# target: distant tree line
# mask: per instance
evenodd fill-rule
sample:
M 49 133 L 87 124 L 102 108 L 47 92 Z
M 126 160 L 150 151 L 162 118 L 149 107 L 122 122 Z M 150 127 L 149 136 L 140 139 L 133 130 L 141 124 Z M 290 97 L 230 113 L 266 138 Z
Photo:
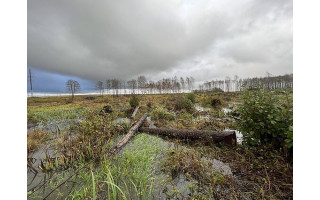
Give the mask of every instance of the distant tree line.
M 261 88 L 268 89 L 273 90 L 271 89 L 289 88 L 293 88 L 293 74 L 289 74 L 277 76 L 273 76 L 269 73 L 267 73 L 267 76 L 263 77 L 258 77 L 242 79 L 235 75 L 233 79 L 227 76 L 224 80 L 217 80 L 207 81 L 202 84 L 199 85 L 199 89 L 198 92 L 215 91 L 223 91 L 227 92 L 236 91 L 240 91 L 244 89 L 254 89 Z M 241 87 L 244 86 L 246 87 Z
M 194 77 L 179 77 L 175 76 L 171 78 L 166 78 L 156 81 L 150 80 L 148 81 L 145 76 L 141 75 L 136 78 L 138 79 L 126 80 L 128 81 L 115 78 L 105 80 L 105 82 L 101 81 L 97 81 L 96 88 L 102 96 L 105 92 L 108 94 L 119 95 L 121 89 L 121 94 L 153 94 L 157 93 L 161 94 L 176 93 L 189 92 L 193 91 L 198 92 L 206 92 L 210 91 L 217 92 L 222 91 L 226 92 L 237 91 L 241 91 L 245 89 L 256 89 L 260 88 L 269 89 L 293 88 L 293 74 L 289 74 L 277 76 L 273 76 L 269 73 L 264 77 L 258 77 L 242 79 L 235 75 L 233 79 L 227 76 L 224 80 L 217 80 L 207 81 L 202 84 L 201 83 L 196 91 L 194 87 L 195 81 Z M 73 99 L 76 92 L 80 91 L 80 84 L 74 80 L 67 80 L 66 87 L 67 91 L 71 93 Z
M 96 89 L 99 90 L 101 95 L 102 95 L 105 90 L 107 94 L 119 95 L 120 89 L 125 94 L 148 94 L 161 93 L 159 94 L 166 93 L 180 93 L 186 91 L 192 91 L 194 88 L 195 79 L 192 77 L 184 77 L 186 78 L 181 77 L 179 78 L 176 76 L 172 78 L 164 78 L 160 80 L 156 81 L 149 80 L 149 82 L 145 76 L 141 75 L 134 79 L 125 81 L 117 78 L 108 79 L 104 82 L 98 80 L 96 84 Z

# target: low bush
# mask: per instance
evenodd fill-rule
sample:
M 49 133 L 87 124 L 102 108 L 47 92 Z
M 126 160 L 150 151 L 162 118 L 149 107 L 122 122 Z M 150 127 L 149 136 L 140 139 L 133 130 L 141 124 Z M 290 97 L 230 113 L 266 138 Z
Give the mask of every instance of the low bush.
M 189 93 L 185 95 L 185 98 L 188 99 L 193 103 L 195 103 L 196 99 L 196 97 L 194 93 Z
M 203 98 L 201 102 L 202 106 L 207 107 L 205 106 L 210 106 L 214 108 L 220 108 L 220 107 L 224 102 L 220 97 L 214 96 L 209 96 L 204 98 Z
M 181 111 L 179 110 L 185 109 L 188 113 L 189 111 L 189 113 L 193 111 L 194 109 L 193 103 L 188 99 L 184 98 L 178 98 L 175 103 L 175 110 Z
M 172 113 L 166 112 L 168 111 L 163 108 L 157 108 L 153 110 L 151 114 L 152 118 L 154 118 L 156 120 L 167 120 L 171 121 L 175 119 L 175 117 Z
M 130 103 L 131 108 L 134 108 L 138 106 L 140 101 L 139 99 L 136 95 L 132 95 L 134 96 L 131 96 L 129 103 Z
M 215 97 L 211 98 L 211 99 L 210 103 L 212 107 L 216 108 L 222 105 L 222 99 L 221 99 L 218 97 Z

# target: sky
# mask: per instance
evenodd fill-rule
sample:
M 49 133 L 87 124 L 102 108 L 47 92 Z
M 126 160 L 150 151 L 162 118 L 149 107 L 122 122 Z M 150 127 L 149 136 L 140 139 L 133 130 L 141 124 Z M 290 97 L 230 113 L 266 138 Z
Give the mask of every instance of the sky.
M 158 80 L 166 77 L 181 76 L 193 76 L 197 83 L 209 80 L 222 79 L 227 76 L 232 77 L 236 75 L 243 78 L 259 76 L 264 76 L 268 72 L 274 75 L 280 75 L 293 72 L 293 57 L 292 8 L 293 4 L 291 0 L 184 0 L 172 0 L 168 1 L 158 0 L 144 0 L 140 1 L 126 0 L 120 1 L 102 0 L 88 1 L 82 0 L 54 1 L 28 0 L 27 34 L 28 40 L 27 48 L 28 60 L 27 67 L 31 67 L 38 77 L 38 84 L 34 83 L 34 88 L 45 91 L 57 91 L 64 87 L 65 79 L 83 80 L 84 88 L 90 88 L 92 82 L 109 78 L 120 78 L 125 80 L 136 78 L 140 75 L 144 75 L 150 80 Z

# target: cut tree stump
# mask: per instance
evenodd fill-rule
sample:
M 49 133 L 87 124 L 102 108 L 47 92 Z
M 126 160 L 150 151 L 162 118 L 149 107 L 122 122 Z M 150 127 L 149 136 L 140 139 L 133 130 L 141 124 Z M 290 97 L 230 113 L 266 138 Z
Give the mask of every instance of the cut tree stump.
M 139 127 L 139 131 L 151 134 L 160 135 L 178 138 L 187 138 L 194 139 L 201 138 L 210 137 L 215 141 L 223 141 L 227 144 L 236 146 L 237 144 L 237 140 L 235 131 L 221 131 L 201 130 L 197 130 L 179 129 L 159 128 Z
M 133 135 L 137 132 L 139 128 L 143 123 L 146 118 L 147 118 L 148 114 L 149 113 L 145 113 L 140 119 L 128 132 L 125 137 L 123 137 L 121 141 L 116 145 L 109 150 L 106 154 L 107 158 L 108 157 L 112 155 L 117 152 L 120 148 L 126 144 Z

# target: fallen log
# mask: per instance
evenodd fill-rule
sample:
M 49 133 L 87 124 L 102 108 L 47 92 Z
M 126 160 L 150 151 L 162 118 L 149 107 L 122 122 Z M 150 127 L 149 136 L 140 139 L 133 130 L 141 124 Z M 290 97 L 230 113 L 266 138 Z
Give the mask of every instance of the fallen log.
M 125 137 L 116 145 L 108 151 L 106 155 L 107 155 L 107 157 L 111 156 L 112 155 L 116 152 L 124 145 L 125 145 L 134 134 L 134 133 L 138 131 L 139 127 L 143 124 L 144 120 L 147 118 L 148 114 L 149 113 L 145 113 L 135 125 L 130 129 Z
M 237 142 L 237 140 L 235 131 L 221 131 L 201 130 L 197 130 L 179 129 L 159 128 L 139 127 L 139 131 L 151 134 L 160 135 L 178 138 L 188 138 L 192 139 L 210 137 L 215 141 L 223 141 L 227 144 L 236 146 Z
M 137 106 L 134 111 L 131 117 L 131 119 L 134 119 L 135 116 L 138 111 L 139 107 L 140 106 Z

